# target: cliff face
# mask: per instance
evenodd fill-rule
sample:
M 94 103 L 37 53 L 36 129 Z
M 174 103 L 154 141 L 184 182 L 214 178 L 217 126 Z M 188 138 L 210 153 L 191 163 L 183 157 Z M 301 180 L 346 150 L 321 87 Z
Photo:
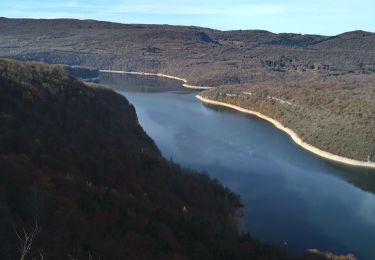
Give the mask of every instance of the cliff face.
M 259 256 L 279 258 L 283 256 L 277 250 L 254 241 L 249 235 L 240 235 L 237 226 L 237 213 L 242 206 L 237 196 L 209 177 L 182 169 L 177 165 L 164 159 L 153 142 L 144 132 L 138 123 L 134 109 L 124 97 L 110 90 L 96 86 L 89 86 L 69 76 L 62 66 L 55 66 L 0 60 L 0 251 L 3 259 L 17 259 L 23 253 L 19 250 L 25 243 L 24 232 L 32 238 L 31 249 L 26 255 L 30 258 L 62 259 L 73 258 L 131 259 L 136 256 L 140 259 L 248 259 Z

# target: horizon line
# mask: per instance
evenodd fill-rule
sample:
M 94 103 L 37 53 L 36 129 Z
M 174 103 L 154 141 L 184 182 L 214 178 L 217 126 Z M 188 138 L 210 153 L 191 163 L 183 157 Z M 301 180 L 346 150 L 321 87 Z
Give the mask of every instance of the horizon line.
M 93 21 L 98 22 L 118 24 L 125 25 L 136 25 L 159 26 L 183 27 L 190 27 L 206 29 L 219 31 L 223 32 L 240 31 L 261 31 L 273 34 L 285 34 L 308 35 L 314 35 L 332 37 L 341 35 L 346 33 L 357 32 L 364 32 L 374 34 L 375 31 L 369 31 L 361 29 L 350 30 L 348 31 L 344 31 L 340 33 L 332 35 L 324 34 L 309 33 L 293 32 L 290 31 L 276 32 L 264 29 L 233 29 L 225 30 L 217 28 L 208 27 L 197 25 L 189 24 L 191 25 L 185 24 L 181 24 L 159 23 L 138 23 L 124 22 L 107 20 L 93 19 L 87 19 L 72 17 L 63 17 L 45 18 L 23 17 L 12 17 L 0 16 L 0 19 L 17 20 L 65 20 L 88 21 Z

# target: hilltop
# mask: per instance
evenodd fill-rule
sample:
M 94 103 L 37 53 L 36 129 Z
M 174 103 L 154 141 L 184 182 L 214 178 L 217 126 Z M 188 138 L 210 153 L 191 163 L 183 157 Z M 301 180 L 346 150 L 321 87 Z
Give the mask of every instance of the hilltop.
M 375 161 L 375 86 L 375 34 L 363 31 L 353 31 L 334 36 L 306 35 L 285 33 L 277 34 L 260 30 L 219 31 L 206 28 L 187 26 L 121 24 L 88 20 L 57 19 L 52 20 L 12 19 L 0 18 L 0 56 L 24 60 L 33 60 L 55 63 L 84 66 L 92 68 L 163 73 L 187 79 L 189 84 L 194 85 L 215 87 L 215 89 L 203 92 L 203 96 L 257 110 L 291 128 L 306 142 L 331 153 L 363 161 Z M 251 97 L 243 93 L 253 93 Z

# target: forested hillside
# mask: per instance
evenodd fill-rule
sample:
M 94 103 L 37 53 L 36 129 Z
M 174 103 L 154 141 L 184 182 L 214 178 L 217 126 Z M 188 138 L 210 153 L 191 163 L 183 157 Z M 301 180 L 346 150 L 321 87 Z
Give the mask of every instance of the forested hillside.
M 83 83 L 68 75 L 64 67 L 0 60 L 0 245 L 1 259 L 21 259 L 23 252 L 27 259 L 249 259 L 261 257 L 265 259 L 276 259 L 284 257 L 279 250 L 255 241 L 247 234 L 241 234 L 238 229 L 238 219 L 242 206 L 239 197 L 208 176 L 186 170 L 163 158 L 153 142 L 144 132 L 138 122 L 133 106 L 122 96 L 108 89 Z
M 333 36 L 308 35 L 285 33 L 277 34 L 261 30 L 222 31 L 190 26 L 148 25 L 124 24 L 87 20 L 60 19 L 46 20 L 0 18 L 0 57 L 84 66 L 96 69 L 106 69 L 163 73 L 187 79 L 189 84 L 194 85 L 210 86 L 219 88 L 204 93 L 206 96 L 257 110 L 293 129 L 304 141 L 331 153 L 362 161 L 375 160 L 375 77 L 375 33 L 360 31 L 348 32 Z M 244 93 L 254 93 L 252 97 Z M 288 101 L 281 104 L 278 100 Z M 288 102 L 294 105 L 289 107 Z

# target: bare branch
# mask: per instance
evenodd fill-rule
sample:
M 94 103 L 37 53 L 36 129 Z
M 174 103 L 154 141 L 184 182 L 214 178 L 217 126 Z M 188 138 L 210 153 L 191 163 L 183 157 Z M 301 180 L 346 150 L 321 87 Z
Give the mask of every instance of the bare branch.
M 31 250 L 32 244 L 34 240 L 40 232 L 41 230 L 39 226 L 38 227 L 37 219 L 35 222 L 35 225 L 32 231 L 28 234 L 25 229 L 26 228 L 22 228 L 23 234 L 23 236 L 21 236 L 19 232 L 17 230 L 13 222 L 12 223 L 13 228 L 16 235 L 19 240 L 20 245 L 19 248 L 21 256 L 20 257 L 21 260 L 24 260 L 26 256 L 29 252 Z M 43 255 L 44 254 L 40 253 L 41 257 L 41 259 L 43 259 Z

